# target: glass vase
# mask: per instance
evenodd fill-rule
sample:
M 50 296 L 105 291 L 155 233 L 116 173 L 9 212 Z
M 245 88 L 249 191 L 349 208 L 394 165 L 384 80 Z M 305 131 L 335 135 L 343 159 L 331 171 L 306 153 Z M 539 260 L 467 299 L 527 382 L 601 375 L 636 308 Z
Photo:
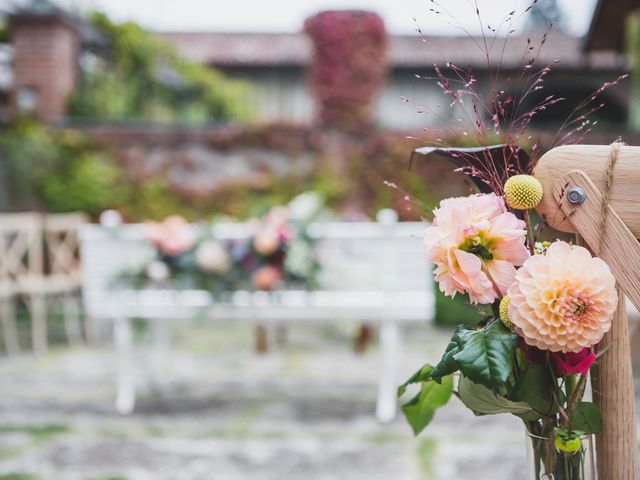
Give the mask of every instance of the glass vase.
M 597 480 L 597 472 L 595 466 L 594 443 L 593 435 L 586 435 L 581 437 L 581 445 L 578 451 L 571 453 L 558 451 L 554 443 L 554 438 L 538 436 L 527 432 L 526 436 L 527 448 L 528 480 Z

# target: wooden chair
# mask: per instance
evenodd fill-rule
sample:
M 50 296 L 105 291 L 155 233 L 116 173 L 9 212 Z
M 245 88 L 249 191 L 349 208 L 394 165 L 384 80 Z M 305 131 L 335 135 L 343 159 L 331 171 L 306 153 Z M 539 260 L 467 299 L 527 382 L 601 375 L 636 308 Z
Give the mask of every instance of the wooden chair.
M 37 213 L 13 213 L 0 215 L 0 311 L 5 347 L 9 356 L 20 352 L 20 347 L 15 316 L 15 302 L 17 297 L 26 293 L 23 289 L 25 282 L 42 274 L 43 256 L 40 232 L 41 226 L 41 215 Z M 36 309 L 42 308 L 36 300 Z
M 30 313 L 32 328 L 32 348 L 37 353 L 44 353 L 48 347 L 48 334 L 47 319 L 49 308 L 53 300 L 59 302 L 64 318 L 66 334 L 70 344 L 79 344 L 82 339 L 82 330 L 80 326 L 80 295 L 81 281 L 78 234 L 80 226 L 88 221 L 86 215 L 78 213 L 46 215 L 35 213 L 0 214 L 0 306 L 6 350 L 11 355 L 20 352 L 15 315 L 15 303 L 18 298 L 23 299 Z
M 640 478 L 637 448 L 635 400 L 625 294 L 636 308 L 640 309 L 640 233 L 640 197 L 637 186 L 640 179 L 640 147 L 627 146 L 615 141 L 612 145 L 572 145 L 555 148 L 540 158 L 534 173 L 543 185 L 544 196 L 536 211 L 552 228 L 578 234 L 578 240 L 609 265 L 618 283 L 619 303 L 610 331 L 602 341 L 607 347 L 591 374 L 593 397 L 602 410 L 603 428 L 595 439 L 599 480 L 632 480 Z
M 84 213 L 68 213 L 66 214 L 49 214 L 44 217 L 43 228 L 43 234 L 45 261 L 45 273 L 41 290 L 44 296 L 50 299 L 57 299 L 61 302 L 65 325 L 66 336 L 70 344 L 75 345 L 82 343 L 82 330 L 80 320 L 81 314 L 80 295 L 82 283 L 79 237 L 79 228 L 90 221 Z M 92 328 L 88 321 L 85 324 L 85 333 L 88 339 L 92 340 L 95 336 Z

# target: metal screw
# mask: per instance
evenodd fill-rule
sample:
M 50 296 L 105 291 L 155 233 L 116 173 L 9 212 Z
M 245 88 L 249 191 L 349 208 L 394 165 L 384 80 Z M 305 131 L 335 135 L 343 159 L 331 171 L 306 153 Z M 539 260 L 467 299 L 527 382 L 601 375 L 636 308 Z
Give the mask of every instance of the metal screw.
M 567 195 L 568 201 L 572 204 L 581 204 L 586 200 L 587 196 L 586 192 L 580 187 L 573 187 L 568 191 Z

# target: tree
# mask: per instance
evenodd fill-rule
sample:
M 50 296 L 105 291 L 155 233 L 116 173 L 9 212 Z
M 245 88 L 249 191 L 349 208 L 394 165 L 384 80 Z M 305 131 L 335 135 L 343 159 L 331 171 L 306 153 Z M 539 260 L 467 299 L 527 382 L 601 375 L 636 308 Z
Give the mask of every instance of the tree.
M 537 0 L 537 1 L 529 13 L 528 24 L 529 28 L 534 29 L 546 29 L 552 22 L 555 27 L 563 28 L 564 22 L 564 14 L 557 0 Z

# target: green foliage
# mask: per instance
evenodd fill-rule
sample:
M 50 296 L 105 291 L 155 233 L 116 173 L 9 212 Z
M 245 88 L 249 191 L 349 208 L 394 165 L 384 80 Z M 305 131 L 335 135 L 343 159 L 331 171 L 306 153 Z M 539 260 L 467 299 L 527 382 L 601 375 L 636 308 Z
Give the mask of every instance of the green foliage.
M 0 132 L 0 164 L 2 175 L 3 187 L 0 191 L 0 209 L 5 210 L 20 208 L 28 209 L 37 207 L 37 200 L 39 196 L 39 187 L 44 176 L 58 160 L 56 141 L 50 130 L 40 124 L 25 120 L 20 120 Z
M 444 295 L 436 285 L 435 290 L 435 303 L 436 311 L 435 320 L 436 324 L 444 326 L 455 327 L 460 324 L 468 326 L 474 326 L 483 320 L 483 315 L 479 309 L 470 305 L 467 294 L 461 295 L 457 294 L 453 299 Z
M 161 220 L 170 215 L 178 214 L 192 220 L 198 218 L 197 211 L 187 200 L 182 198 L 170 189 L 164 177 L 159 174 L 141 181 L 135 181 L 129 180 L 129 195 L 118 203 L 117 208 L 126 218 L 134 219 L 139 221 L 146 219 Z
M 39 480 L 40 477 L 35 476 L 30 474 L 22 473 L 9 473 L 5 474 L 0 474 L 0 480 Z
M 553 403 L 552 392 L 553 379 L 549 368 L 543 365 L 537 365 L 526 363 L 525 369 L 522 373 L 516 384 L 511 396 L 512 400 L 526 402 L 536 413 L 533 415 L 528 415 L 522 416 L 524 420 L 530 421 L 539 419 L 543 415 L 552 415 L 557 410 Z
M 570 424 L 572 429 L 576 431 L 581 431 L 585 434 L 596 434 L 600 432 L 602 428 L 602 416 L 598 406 L 591 402 L 578 402 L 573 409 L 570 415 Z
M 0 196 L 0 209 L 5 210 L 36 209 L 42 208 L 54 212 L 83 211 L 94 215 L 108 207 L 114 205 L 127 196 L 127 186 L 122 183 L 120 170 L 109 156 L 92 145 L 83 134 L 70 130 L 56 130 L 32 121 L 21 119 L 0 132 L 0 162 L 4 196 Z
M 7 432 L 16 432 L 27 433 L 37 440 L 46 440 L 54 436 L 68 433 L 70 430 L 68 426 L 62 424 L 52 423 L 44 423 L 46 424 L 24 425 L 0 425 L 0 432 L 4 433 Z
M 90 19 L 94 26 L 104 34 L 110 44 L 110 57 L 94 66 L 85 74 L 80 88 L 69 99 L 69 114 L 76 117 L 100 120 L 129 120 L 199 124 L 217 121 L 248 119 L 251 115 L 253 102 L 250 89 L 246 83 L 229 79 L 211 67 L 182 59 L 169 42 L 131 22 L 119 24 L 110 21 L 106 15 L 95 12 Z
M 126 193 L 126 186 L 118 186 L 119 172 L 116 166 L 99 154 L 82 153 L 66 161 L 59 171 L 44 178 L 42 186 L 42 197 L 51 211 L 57 212 L 80 211 L 96 214 L 113 204 L 120 197 L 119 193 Z
M 432 420 L 437 409 L 447 404 L 453 392 L 453 376 L 445 376 L 438 382 L 430 379 L 423 381 L 419 393 L 408 402 L 402 406 L 402 410 L 415 435 L 418 435 Z M 420 374 L 428 378 L 430 366 L 425 365 Z
M 407 387 L 412 384 L 425 382 L 430 380 L 431 373 L 434 368 L 429 364 L 425 364 L 421 369 L 416 372 L 404 383 L 398 387 L 397 396 L 399 397 L 403 395 L 406 391 Z
M 433 370 L 431 377 L 437 380 L 458 370 L 469 379 L 486 387 L 497 393 L 503 393 L 507 380 L 511 376 L 517 336 L 504 327 L 499 320 L 494 320 L 482 329 L 471 330 L 461 326 L 455 332 L 440 362 Z
M 523 414 L 531 413 L 531 408 L 526 402 L 515 402 L 496 394 L 492 391 L 482 385 L 473 382 L 461 374 L 458 385 L 458 394 L 461 401 L 471 410 L 477 415 L 483 415 L 504 413 Z
M 4 22 L 0 22 L 0 43 L 7 43 L 11 40 L 10 39 L 8 24 L 5 20 Z

